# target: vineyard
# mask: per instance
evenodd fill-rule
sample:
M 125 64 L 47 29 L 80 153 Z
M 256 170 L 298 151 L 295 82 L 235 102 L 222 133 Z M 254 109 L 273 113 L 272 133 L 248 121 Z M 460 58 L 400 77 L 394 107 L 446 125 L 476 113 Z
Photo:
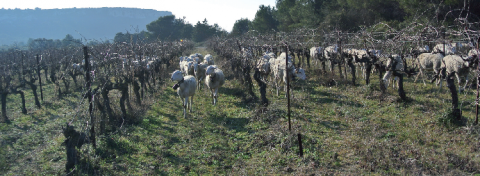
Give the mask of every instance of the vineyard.
M 188 174 L 275 175 L 347 174 L 352 175 L 465 175 L 480 174 L 480 148 L 477 106 L 478 89 L 475 81 L 466 82 L 464 88 L 452 78 L 454 73 L 426 76 L 427 82 L 418 81 L 416 77 L 421 71 L 416 61 L 417 48 L 427 46 L 433 49 L 438 45 L 443 47 L 443 55 L 447 52 L 446 48 L 456 45 L 455 55 L 459 55 L 472 63 L 469 74 L 473 81 L 478 75 L 478 54 L 470 55 L 470 51 L 478 51 L 478 24 L 459 19 L 457 24 L 446 27 L 423 24 L 416 22 L 401 30 L 395 30 L 382 22 L 368 29 L 382 29 L 383 33 L 366 29 L 354 33 L 325 28 L 296 30 L 292 32 L 274 32 L 266 34 L 251 31 L 238 38 L 213 38 L 203 43 L 196 43 L 186 40 L 181 42 L 119 43 L 37 50 L 8 50 L 0 53 L 1 119 L 0 174 L 11 175 L 182 175 Z M 170 80 L 172 71 L 179 70 L 180 57 L 196 53 L 203 55 L 212 54 L 216 66 L 224 71 L 226 82 L 219 90 L 218 104 L 212 105 L 209 91 L 204 87 L 196 91 L 193 102 L 193 110 L 187 118 L 183 117 L 181 100 L 172 88 L 175 82 Z M 293 66 L 305 69 L 306 80 L 295 79 L 277 94 L 272 74 L 263 75 L 258 62 L 268 52 L 278 56 L 285 51 L 287 66 L 289 55 Z M 391 72 L 399 80 L 396 88 L 387 85 L 384 75 Z M 445 80 L 448 85 L 443 89 L 430 82 L 435 79 Z M 349 53 L 353 49 L 377 51 L 361 55 Z M 311 47 L 322 48 L 317 55 L 310 55 Z M 325 49 L 333 45 L 335 55 Z M 393 61 L 393 55 L 401 57 L 401 61 Z M 401 62 L 402 69 L 394 69 Z

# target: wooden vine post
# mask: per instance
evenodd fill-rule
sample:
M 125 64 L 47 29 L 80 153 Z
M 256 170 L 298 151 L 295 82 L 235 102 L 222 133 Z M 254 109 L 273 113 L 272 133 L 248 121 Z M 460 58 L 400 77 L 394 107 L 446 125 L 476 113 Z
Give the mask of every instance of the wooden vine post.
M 287 93 L 286 91 L 287 97 L 287 115 L 288 119 L 289 131 L 291 131 L 291 117 L 290 100 L 290 89 L 288 71 L 288 48 L 289 50 L 288 45 L 287 43 L 285 47 L 286 55 L 286 65 L 285 70 L 287 74 L 286 76 L 287 76 L 286 82 L 287 86 Z
M 39 56 L 37 53 L 36 57 L 37 65 L 37 72 L 39 80 L 40 92 L 42 102 L 43 100 L 43 95 L 42 84 L 40 72 L 40 65 Z
M 476 102 L 476 114 L 475 123 L 473 124 L 477 125 L 478 123 L 479 104 L 479 94 L 480 78 L 480 64 L 476 64 L 478 65 L 477 68 L 477 85 Z M 480 60 L 479 56 L 480 56 L 478 52 L 479 52 L 479 50 L 480 36 L 477 40 L 477 44 L 476 48 L 477 52 L 476 55 L 477 53 L 477 60 Z
M 91 139 L 93 147 L 96 148 L 95 133 L 95 128 L 94 130 L 95 124 L 95 117 L 94 117 L 92 112 L 93 110 L 93 105 L 92 98 L 93 94 L 91 90 L 91 83 L 90 68 L 90 64 L 88 52 L 88 49 L 85 45 L 83 48 L 84 52 L 85 66 L 86 74 L 85 78 L 86 80 L 87 90 L 87 94 L 89 105 L 89 112 L 91 124 L 91 129 L 90 131 L 91 135 Z

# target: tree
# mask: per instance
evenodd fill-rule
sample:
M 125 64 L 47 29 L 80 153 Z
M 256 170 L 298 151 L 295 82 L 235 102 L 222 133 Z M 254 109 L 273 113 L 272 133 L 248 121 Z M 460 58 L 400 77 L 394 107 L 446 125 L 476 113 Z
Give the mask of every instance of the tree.
M 62 45 L 63 47 L 76 46 L 81 46 L 82 44 L 83 43 L 79 40 L 81 39 L 74 39 L 72 35 L 68 34 L 67 34 L 63 40 L 62 38 Z
M 148 31 L 149 31 L 148 36 L 151 39 L 157 39 L 170 41 L 177 40 L 181 38 L 190 38 L 192 34 L 193 28 L 191 24 L 186 24 L 185 19 L 186 18 L 180 19 L 175 19 L 175 15 L 171 15 L 169 16 L 165 16 L 161 17 L 157 20 L 152 22 L 146 26 Z
M 251 21 L 247 19 L 243 19 L 243 18 L 241 19 L 236 21 L 232 29 L 232 32 L 229 34 L 232 36 L 239 36 L 247 32 L 248 32 L 249 28 L 250 24 L 251 26 Z
M 174 32 L 174 24 L 175 16 L 173 15 L 169 15 L 171 16 L 167 16 L 159 17 L 157 20 L 150 23 L 146 25 L 147 30 L 151 33 L 149 33 L 149 37 L 161 40 L 166 40 L 170 38 Z
M 267 6 L 262 5 L 258 8 L 260 8 L 256 13 L 255 18 L 252 22 L 252 27 L 253 29 L 258 31 L 261 33 L 270 32 L 268 31 L 275 30 L 276 32 L 278 25 L 278 21 L 274 18 L 274 14 L 276 11 L 274 7 L 272 8 L 269 6 Z
M 127 38 L 126 34 L 121 33 L 123 32 L 118 32 L 115 36 L 114 38 L 114 42 L 126 42 L 128 41 Z M 127 33 L 128 35 L 128 32 Z
M 208 25 L 208 23 L 207 19 L 204 19 L 204 20 L 201 24 L 199 20 L 194 27 L 194 29 L 192 35 L 192 37 L 193 41 L 197 42 L 201 42 L 204 41 L 213 36 L 216 35 L 220 36 L 221 35 L 225 35 L 228 33 L 217 25 L 219 24 L 215 24 L 212 26 Z
M 290 14 L 291 9 L 295 6 L 295 0 L 277 0 L 276 5 L 277 9 L 276 17 L 279 22 L 279 24 L 278 28 L 283 31 L 288 31 L 290 30 L 290 26 L 295 23 Z M 257 15 L 259 12 L 260 11 L 257 11 Z

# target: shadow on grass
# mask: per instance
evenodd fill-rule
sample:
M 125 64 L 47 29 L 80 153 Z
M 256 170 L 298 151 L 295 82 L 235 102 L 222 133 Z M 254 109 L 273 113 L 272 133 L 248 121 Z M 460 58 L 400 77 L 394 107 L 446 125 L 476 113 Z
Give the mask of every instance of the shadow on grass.
M 222 113 L 220 114 L 210 114 L 210 117 L 207 119 L 211 122 L 220 125 L 222 125 L 232 130 L 234 130 L 238 132 L 245 132 L 249 130 L 244 127 L 249 123 L 249 119 L 245 118 L 231 118 L 226 116 L 226 115 Z

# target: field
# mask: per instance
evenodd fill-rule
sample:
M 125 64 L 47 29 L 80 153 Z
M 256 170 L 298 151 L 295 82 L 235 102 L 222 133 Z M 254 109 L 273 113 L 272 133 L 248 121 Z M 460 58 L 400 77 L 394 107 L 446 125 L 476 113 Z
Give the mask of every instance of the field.
M 239 80 L 229 79 L 219 91 L 219 104 L 212 106 L 208 90 L 204 87 L 194 97 L 193 113 L 189 113 L 187 118 L 183 118 L 181 101 L 171 87 L 176 83 L 167 81 L 160 85 L 159 91 L 149 92 L 144 104 L 129 112 L 131 116 L 121 127 L 98 137 L 96 150 L 88 144 L 79 149 L 81 158 L 76 174 L 121 175 L 322 175 L 330 174 L 345 175 L 480 175 L 480 128 L 473 124 L 475 116 L 475 89 L 469 89 L 459 95 L 463 118 L 460 122 L 450 120 L 451 97 L 446 86 L 440 93 L 434 84 L 413 83 L 413 78 L 406 78 L 404 87 L 409 101 L 401 102 L 397 93 L 390 86 L 385 94 L 380 92 L 378 76 L 373 75 L 369 86 L 360 77 L 357 86 L 351 86 L 347 80 L 321 74 L 314 66 L 307 69 L 307 81 L 296 81 L 292 103 L 292 131 L 288 131 L 287 100 L 283 91 L 277 97 L 271 83 L 267 88 L 267 97 L 271 104 L 265 108 L 247 96 Z M 84 113 L 87 107 L 78 90 L 59 99 L 53 97 L 54 83 L 48 83 L 44 88 L 45 100 L 41 109 L 34 107 L 32 94 L 26 90 L 28 114 L 22 114 L 19 106 L 20 98 L 14 95 L 8 97 L 8 113 L 11 123 L 0 123 L 0 174 L 5 175 L 65 175 L 66 155 L 62 130 L 66 123 L 73 122 L 77 130 L 85 133 L 88 119 Z M 302 135 L 303 156 L 299 156 L 298 133 Z M 198 48 L 190 53 L 199 52 L 205 55 L 212 52 L 204 48 Z M 222 68 L 229 78 L 229 68 Z M 255 93 L 259 97 L 258 87 L 255 82 Z M 218 64 L 223 60 L 214 56 Z M 337 80 L 335 84 L 328 84 L 333 79 Z

